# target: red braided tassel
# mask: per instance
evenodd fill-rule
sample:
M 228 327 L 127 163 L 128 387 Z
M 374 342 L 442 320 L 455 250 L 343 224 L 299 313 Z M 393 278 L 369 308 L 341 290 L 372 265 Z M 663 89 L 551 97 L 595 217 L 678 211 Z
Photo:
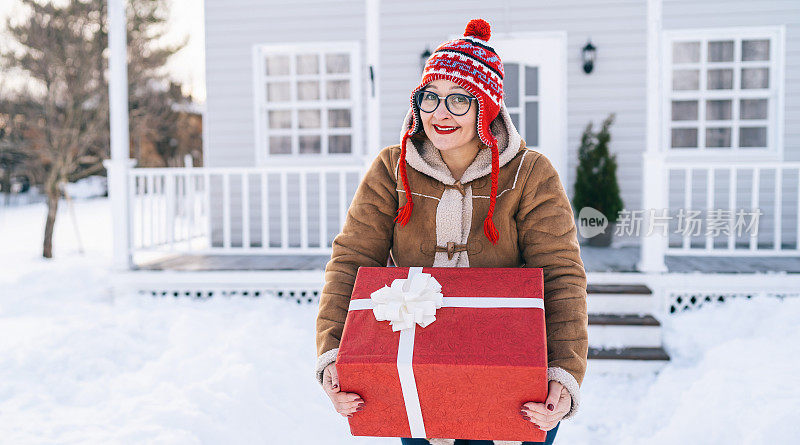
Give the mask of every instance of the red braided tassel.
M 413 209 L 413 202 L 410 201 L 398 209 L 397 214 L 394 220 L 395 222 L 399 223 L 404 226 L 408 223 Z
M 496 141 L 490 148 L 492 156 L 491 185 L 490 204 L 488 213 L 484 223 L 484 235 L 494 244 L 496 244 L 499 238 L 499 233 L 496 228 L 492 219 L 494 214 L 498 184 L 499 158 L 499 152 Z
M 406 171 L 406 164 L 405 160 L 406 154 L 406 143 L 409 137 L 409 130 L 403 136 L 401 144 L 401 152 L 399 162 L 399 169 L 406 197 L 406 204 L 401 207 L 397 210 L 397 214 L 394 221 L 404 226 L 408 223 L 413 209 L 413 202 Z
M 494 244 L 496 244 L 499 238 L 499 233 L 496 228 L 493 221 L 491 216 L 487 216 L 484 223 L 484 233 L 487 238 Z

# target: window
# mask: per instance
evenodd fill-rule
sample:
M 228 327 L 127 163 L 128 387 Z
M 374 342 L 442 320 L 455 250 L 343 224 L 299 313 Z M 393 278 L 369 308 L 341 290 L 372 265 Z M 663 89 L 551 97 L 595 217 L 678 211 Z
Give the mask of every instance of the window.
M 504 100 L 510 116 L 515 126 L 526 142 L 527 146 L 533 148 L 539 146 L 539 70 L 537 66 L 531 66 L 520 63 L 505 63 L 504 68 Z
M 663 145 L 671 153 L 695 153 L 731 155 L 782 153 L 780 133 L 783 67 L 782 44 L 782 29 L 748 29 L 668 31 L 664 33 L 664 117 L 665 127 Z
M 292 45 L 258 45 L 255 50 L 256 114 L 257 118 L 256 135 L 257 160 L 291 159 L 296 157 L 347 156 L 360 154 L 360 88 L 358 50 L 358 42 L 337 42 L 333 43 L 307 43 Z

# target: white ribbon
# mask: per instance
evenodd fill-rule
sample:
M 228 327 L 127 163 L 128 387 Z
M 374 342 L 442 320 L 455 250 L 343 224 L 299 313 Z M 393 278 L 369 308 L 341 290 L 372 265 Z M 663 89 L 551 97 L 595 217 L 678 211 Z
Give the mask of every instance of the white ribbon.
M 536 308 L 543 309 L 543 300 L 538 298 L 478 297 L 443 297 L 441 293 L 441 285 L 429 274 L 422 272 L 422 267 L 410 267 L 408 279 L 395 279 L 390 287 L 386 286 L 372 293 L 370 299 L 358 299 L 350 301 L 349 310 L 363 310 L 372 309 L 377 321 L 390 321 L 393 331 L 400 331 L 397 362 L 398 372 L 412 438 L 426 438 L 424 423 L 412 365 L 416 324 L 425 327 L 435 320 L 435 310 L 441 307 L 506 308 Z

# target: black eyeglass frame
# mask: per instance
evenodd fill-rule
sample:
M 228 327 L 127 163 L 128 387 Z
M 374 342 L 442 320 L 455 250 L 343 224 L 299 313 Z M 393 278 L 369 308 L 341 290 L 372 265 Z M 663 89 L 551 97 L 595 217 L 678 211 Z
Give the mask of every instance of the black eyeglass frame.
M 449 112 L 455 116 L 462 116 L 466 114 L 470 111 L 472 102 L 478 100 L 476 97 L 467 95 L 462 93 L 451 93 L 444 97 L 440 96 L 436 93 L 432 91 L 426 90 L 421 90 L 416 93 L 415 101 L 421 112 L 432 113 L 438 108 L 444 98 L 446 108 Z M 465 112 L 459 114 L 452 111 L 449 106 L 448 99 L 452 96 L 461 96 L 469 100 L 469 104 Z M 437 96 L 438 101 L 436 106 L 430 111 L 423 110 L 421 106 L 422 96 L 427 93 L 432 94 Z

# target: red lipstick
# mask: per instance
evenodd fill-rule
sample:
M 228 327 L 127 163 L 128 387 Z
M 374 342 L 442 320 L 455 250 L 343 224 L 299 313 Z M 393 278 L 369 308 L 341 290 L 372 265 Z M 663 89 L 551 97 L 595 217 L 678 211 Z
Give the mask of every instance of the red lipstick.
M 454 132 L 460 128 L 461 127 L 444 126 L 440 127 L 437 125 L 433 125 L 434 130 L 438 133 L 441 134 L 450 134 Z

